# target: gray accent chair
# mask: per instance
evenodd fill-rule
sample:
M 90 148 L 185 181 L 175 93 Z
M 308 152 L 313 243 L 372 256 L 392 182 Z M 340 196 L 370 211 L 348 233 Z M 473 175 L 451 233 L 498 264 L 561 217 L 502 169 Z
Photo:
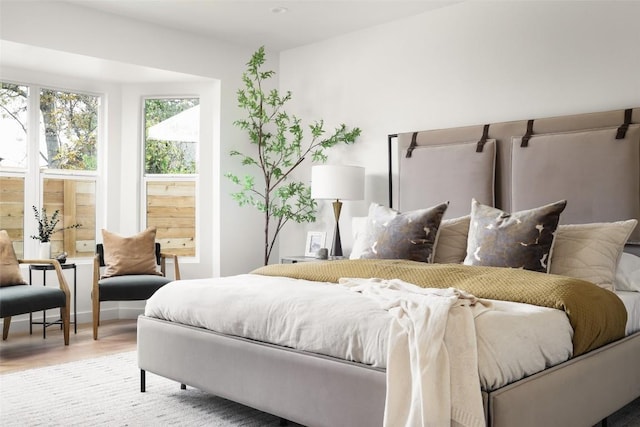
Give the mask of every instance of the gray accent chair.
M 103 244 L 97 244 L 94 260 L 94 268 L 92 294 L 93 320 L 93 339 L 98 340 L 98 327 L 100 323 L 100 302 L 105 301 L 124 301 L 147 300 L 159 289 L 166 284 L 174 280 L 181 280 L 177 255 L 162 253 L 160 243 L 155 243 L 155 251 L 156 265 L 160 266 L 160 275 L 136 274 L 116 276 L 104 278 L 100 276 L 101 268 L 106 266 L 104 256 L 104 249 Z M 173 279 L 166 277 L 166 262 L 168 258 L 173 260 L 175 274 Z
M 69 288 L 59 263 L 57 260 L 50 259 L 48 260 L 18 260 L 18 264 L 49 264 L 53 265 L 57 274 L 59 287 L 49 286 L 33 286 L 21 283 L 14 285 L 0 287 L 0 317 L 4 319 L 3 326 L 3 340 L 7 339 L 12 316 L 51 309 L 60 308 L 60 317 L 62 321 L 64 340 L 65 345 L 69 345 L 70 309 L 70 293 Z

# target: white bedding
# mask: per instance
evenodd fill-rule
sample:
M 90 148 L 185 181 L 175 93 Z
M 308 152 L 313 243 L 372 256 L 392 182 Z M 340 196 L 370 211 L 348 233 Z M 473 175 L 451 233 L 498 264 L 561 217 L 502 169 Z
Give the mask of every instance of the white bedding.
M 147 302 L 144 315 L 229 334 L 366 364 L 376 367 L 386 368 L 387 342 L 392 317 L 369 298 L 336 285 L 279 277 L 246 274 L 228 277 L 176 281 L 162 287 Z M 511 302 L 493 301 L 492 308 L 476 318 L 479 374 L 483 389 L 492 390 L 566 360 L 572 356 L 572 329 L 564 312 L 558 310 Z
M 622 301 L 627 311 L 628 315 L 625 334 L 629 335 L 640 330 L 640 292 L 626 291 L 614 291 Z

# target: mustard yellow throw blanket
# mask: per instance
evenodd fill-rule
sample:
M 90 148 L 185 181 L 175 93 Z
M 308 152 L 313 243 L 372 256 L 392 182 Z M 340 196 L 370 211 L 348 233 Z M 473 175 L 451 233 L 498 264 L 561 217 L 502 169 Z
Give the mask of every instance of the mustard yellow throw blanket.
M 470 293 L 479 298 L 518 302 L 559 309 L 565 311 L 574 330 L 573 345 L 573 357 L 577 356 L 623 337 L 627 319 L 626 309 L 621 301 L 614 293 L 582 280 L 561 276 L 508 268 L 470 266 L 454 264 L 431 264 L 402 260 L 340 260 L 336 261 L 268 265 L 255 270 L 254 274 L 290 277 L 314 281 L 337 283 L 340 278 L 363 278 L 400 279 L 422 287 L 437 288 L 453 287 Z

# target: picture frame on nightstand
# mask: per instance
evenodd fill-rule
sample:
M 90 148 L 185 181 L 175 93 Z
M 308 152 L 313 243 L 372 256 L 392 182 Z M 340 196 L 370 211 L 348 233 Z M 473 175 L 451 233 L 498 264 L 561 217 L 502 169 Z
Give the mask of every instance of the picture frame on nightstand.
M 310 257 L 315 257 L 321 248 L 325 247 L 326 239 L 326 232 L 311 231 L 307 233 L 305 249 L 305 256 Z

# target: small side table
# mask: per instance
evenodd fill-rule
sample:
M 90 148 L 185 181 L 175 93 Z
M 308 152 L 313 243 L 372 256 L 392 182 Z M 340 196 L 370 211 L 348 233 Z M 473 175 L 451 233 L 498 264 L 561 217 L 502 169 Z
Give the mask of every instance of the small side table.
M 305 262 L 312 262 L 329 261 L 341 259 L 344 259 L 344 257 L 331 257 L 331 256 L 327 259 L 322 259 L 314 257 L 302 256 L 286 256 L 281 258 L 281 264 L 291 264 Z
M 76 264 L 71 263 L 60 264 L 62 270 L 73 269 L 73 315 L 74 313 L 73 319 L 74 331 L 77 335 L 77 314 L 76 291 L 77 273 Z M 55 267 L 51 264 L 31 264 L 29 267 L 29 285 L 32 285 L 32 271 L 43 271 L 43 286 L 46 286 L 46 272 L 49 271 L 55 270 Z M 29 314 L 30 334 L 32 334 L 32 324 L 43 324 L 43 338 L 46 338 L 46 327 L 57 324 L 62 328 L 62 321 L 61 319 L 51 322 L 46 322 L 46 309 L 43 313 L 43 321 L 41 322 L 32 320 L 32 313 Z

